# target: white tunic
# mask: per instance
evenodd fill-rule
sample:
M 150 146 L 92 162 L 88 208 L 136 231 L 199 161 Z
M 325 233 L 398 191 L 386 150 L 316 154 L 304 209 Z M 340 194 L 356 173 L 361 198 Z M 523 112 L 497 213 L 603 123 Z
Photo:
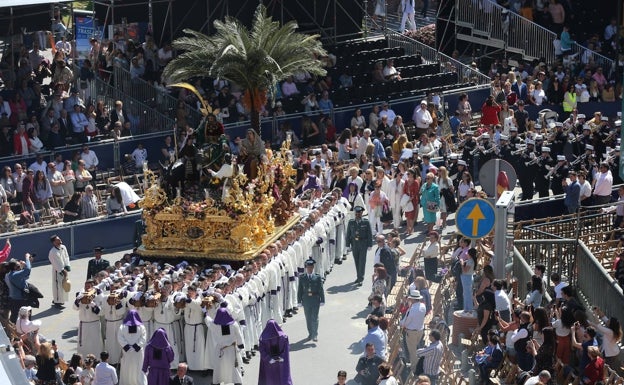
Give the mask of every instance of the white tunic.
M 209 323 L 207 317 L 207 322 L 209 330 L 213 338 L 214 348 L 216 359 L 213 375 L 212 384 L 219 384 L 223 382 L 227 384 L 234 383 L 243 383 L 241 373 L 242 361 L 238 351 L 238 346 L 243 346 L 243 338 L 238 324 L 234 323 L 229 326 L 230 331 L 230 335 L 222 335 L 222 326 L 214 324 L 211 318 Z
M 207 364 L 205 359 L 206 341 L 206 337 L 204 327 L 204 314 L 201 305 L 202 300 L 201 296 L 198 296 L 187 304 L 184 310 L 184 318 L 185 324 L 184 328 L 185 350 L 187 363 L 190 370 L 201 371 L 207 369 Z
M 68 293 L 64 291 L 62 284 L 64 278 L 62 273 L 65 267 L 70 265 L 70 259 L 65 245 L 61 244 L 59 248 L 53 247 L 50 249 L 48 257 L 52 267 L 52 286 L 53 302 L 62 304 L 68 300 Z
M 147 338 L 147 332 L 144 325 L 138 325 L 135 333 L 130 333 L 129 328 L 131 327 L 121 324 L 118 330 L 118 342 L 121 348 L 130 345 L 130 350 L 122 352 L 122 359 L 119 374 L 119 384 L 128 385 L 147 385 L 147 379 L 142 370 L 144 355 L 144 349 Z M 136 343 L 141 349 L 137 352 L 133 347 Z
M 85 357 L 89 354 L 93 354 L 97 357 L 104 349 L 103 344 L 101 328 L 100 315 L 101 310 L 98 304 L 99 301 L 97 296 L 91 304 L 84 304 L 80 303 L 80 293 L 77 293 L 77 298 L 73 305 L 73 309 L 79 311 L 79 317 L 77 353 Z
M 109 354 L 109 358 L 108 363 L 112 365 L 118 364 L 120 362 L 121 354 L 121 348 L 118 342 L 118 336 L 119 326 L 121 325 L 126 313 L 127 309 L 124 299 L 120 304 L 111 306 L 104 300 L 102 304 L 102 311 L 106 321 L 105 342 L 105 349 Z

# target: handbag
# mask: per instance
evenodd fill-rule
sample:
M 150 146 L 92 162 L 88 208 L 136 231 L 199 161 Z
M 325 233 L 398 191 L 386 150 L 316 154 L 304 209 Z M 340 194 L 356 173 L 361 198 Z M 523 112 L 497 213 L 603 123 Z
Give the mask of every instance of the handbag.
M 62 284 L 63 290 L 67 293 L 69 293 L 71 290 L 71 282 L 67 276 L 67 274 L 63 279 Z
M 428 201 L 426 206 L 428 211 L 432 212 L 436 212 L 439 210 L 439 206 L 438 203 L 430 201 L 429 203 Z
M 382 213 L 380 219 L 383 222 L 388 222 L 392 221 L 393 217 L 393 213 L 387 202 L 383 204 L 382 209 Z
M 410 212 L 414 210 L 414 206 L 409 195 L 407 194 L 403 194 L 401 198 L 400 205 L 404 212 Z

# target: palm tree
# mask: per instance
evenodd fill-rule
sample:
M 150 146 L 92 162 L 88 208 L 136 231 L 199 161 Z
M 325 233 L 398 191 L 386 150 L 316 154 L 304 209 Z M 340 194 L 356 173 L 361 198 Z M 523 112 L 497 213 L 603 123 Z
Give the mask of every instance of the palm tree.
M 307 35 L 295 32 L 298 27 L 296 21 L 291 21 L 280 27 L 279 23 L 268 16 L 264 5 L 260 4 L 255 12 L 250 30 L 238 20 L 228 16 L 225 21 L 215 20 L 214 25 L 216 33 L 210 36 L 188 29 L 183 30 L 188 36 L 177 39 L 173 42 L 173 48 L 183 52 L 168 64 L 164 70 L 164 76 L 174 81 L 186 81 L 194 77 L 210 77 L 224 79 L 240 86 L 244 90 L 243 104 L 250 110 L 252 127 L 258 132 L 260 127 L 259 111 L 266 102 L 268 95 L 274 102 L 274 92 L 278 82 L 290 76 L 303 71 L 316 75 L 324 75 L 326 72 L 318 58 L 327 54 L 318 39 L 319 35 Z

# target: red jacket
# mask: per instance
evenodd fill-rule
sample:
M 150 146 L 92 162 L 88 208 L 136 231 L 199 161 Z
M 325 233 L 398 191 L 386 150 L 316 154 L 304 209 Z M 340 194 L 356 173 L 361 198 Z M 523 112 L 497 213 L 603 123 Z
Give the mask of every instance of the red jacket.
M 22 149 L 22 142 L 20 138 L 20 135 L 16 133 L 13 138 L 14 142 L 14 146 L 13 146 L 15 154 L 18 155 L 22 155 L 26 154 L 25 150 L 29 150 L 30 144 L 31 146 L 30 139 L 26 133 L 25 132 L 22 134 L 26 141 L 27 147 L 26 149 Z
M 489 106 L 484 103 L 481 109 L 482 115 L 481 120 L 481 124 L 488 125 L 494 125 L 499 124 L 498 112 L 500 112 L 502 108 L 498 105 L 494 106 Z
M 597 357 L 596 359 L 591 361 L 585 368 L 584 373 L 584 377 L 588 378 L 590 382 L 585 382 L 585 384 L 594 385 L 595 383 L 604 379 L 604 361 L 602 357 Z

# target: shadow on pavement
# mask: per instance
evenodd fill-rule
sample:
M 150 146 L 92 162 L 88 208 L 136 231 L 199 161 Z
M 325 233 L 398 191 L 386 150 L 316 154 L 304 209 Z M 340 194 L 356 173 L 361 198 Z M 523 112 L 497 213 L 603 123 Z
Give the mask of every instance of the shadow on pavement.
M 307 349 L 314 348 L 318 345 L 316 343 L 306 338 L 305 338 L 293 343 L 290 344 L 290 351 L 297 351 Z
M 339 285 L 330 287 L 325 290 L 329 294 L 345 293 L 348 292 L 353 291 L 358 289 L 358 287 L 352 283 L 346 283 L 348 284 Z
M 77 337 L 78 333 L 78 329 L 74 329 L 66 331 L 62 335 L 62 339 L 68 339 L 73 337 Z M 75 342 L 77 342 L 76 340 Z
M 351 319 L 361 319 L 363 323 L 364 322 L 364 318 L 369 314 L 371 313 L 372 309 L 373 308 L 367 307 L 366 307 L 351 317 Z
M 349 347 L 350 350 L 352 355 L 362 355 L 364 351 L 362 345 L 361 341 L 357 341 L 359 342 L 353 342 Z
M 60 314 L 64 311 L 67 311 L 68 308 L 62 309 L 54 307 L 50 307 L 47 309 L 42 311 L 35 314 L 31 317 L 33 320 L 38 319 L 44 318 L 46 317 L 55 315 Z

